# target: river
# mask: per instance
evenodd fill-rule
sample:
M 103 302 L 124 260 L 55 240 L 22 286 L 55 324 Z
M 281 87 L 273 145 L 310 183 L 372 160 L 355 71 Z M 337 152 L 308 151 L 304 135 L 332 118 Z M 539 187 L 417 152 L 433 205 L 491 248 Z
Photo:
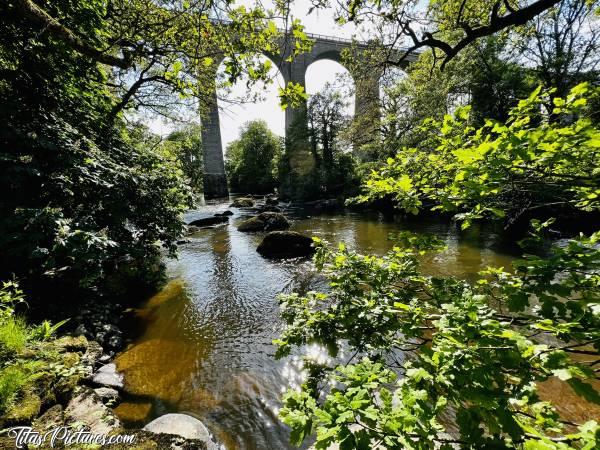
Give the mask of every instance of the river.
M 299 363 L 294 357 L 279 361 L 273 359 L 274 347 L 271 342 L 282 330 L 276 295 L 300 287 L 313 286 L 319 278 L 312 277 L 311 262 L 306 260 L 275 261 L 262 258 L 255 250 L 264 233 L 240 233 L 235 226 L 252 212 L 231 208 L 235 212 L 228 224 L 201 230 L 189 237 L 189 242 L 181 246 L 179 258 L 167 261 L 170 283 L 136 312 L 131 327 L 133 342 L 116 360 L 119 370 L 124 373 L 129 396 L 115 411 L 127 425 L 140 425 L 167 412 L 189 413 L 201 419 L 228 449 L 291 449 L 286 428 L 276 420 L 279 397 L 289 384 L 298 383 L 301 378 Z M 446 242 L 447 250 L 423 259 L 423 266 L 426 273 L 453 275 L 470 278 L 487 266 L 509 266 L 515 254 L 515 247 L 497 233 L 476 228 L 462 232 L 452 223 L 430 220 L 403 222 L 387 221 L 375 213 L 351 212 L 320 214 L 305 210 L 294 210 L 286 212 L 293 221 L 292 229 L 333 242 L 343 242 L 361 252 L 382 254 L 393 245 L 388 236 L 401 230 L 434 234 Z M 186 222 L 229 209 L 228 202 L 213 202 L 187 214 Z

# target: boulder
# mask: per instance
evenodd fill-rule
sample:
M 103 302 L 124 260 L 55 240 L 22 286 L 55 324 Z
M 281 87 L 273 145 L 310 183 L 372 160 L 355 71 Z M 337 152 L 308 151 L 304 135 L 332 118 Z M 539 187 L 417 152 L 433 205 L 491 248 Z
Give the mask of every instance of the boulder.
M 84 335 L 80 335 L 78 336 L 64 336 L 60 338 L 55 341 L 55 346 L 60 349 L 67 351 L 86 351 L 88 346 L 88 341 Z
M 273 231 L 266 235 L 262 242 L 258 245 L 257 252 L 265 257 L 276 258 L 288 258 L 308 256 L 312 255 L 316 251 L 312 244 L 312 238 L 293 231 Z
M 117 389 L 122 390 L 124 386 L 123 375 L 118 372 L 114 363 L 110 363 L 103 366 L 95 373 L 92 378 L 92 382 L 99 386 L 110 387 Z
M 242 197 L 234 200 L 232 204 L 229 206 L 234 207 L 251 207 L 254 205 L 254 201 L 252 198 L 246 197 Z
M 220 213 L 215 213 L 214 216 L 216 217 L 220 217 L 231 216 L 235 214 L 232 211 L 228 210 L 225 211 Z
M 195 220 L 189 223 L 188 226 L 203 227 L 211 226 L 227 222 L 229 218 L 226 216 L 211 216 L 213 217 L 208 217 Z
M 47 409 L 45 413 L 40 416 L 33 421 L 32 425 L 35 430 L 43 432 L 64 425 L 64 410 L 63 406 L 59 404 L 56 404 L 51 407 Z
M 102 387 L 94 389 L 94 393 L 99 397 L 104 404 L 112 404 L 116 402 L 119 398 L 119 392 L 115 389 L 108 387 Z
M 112 412 L 91 389 L 79 387 L 65 409 L 64 414 L 67 423 L 79 423 L 89 427 L 90 432 L 96 434 L 109 434 L 121 428 L 121 423 Z
M 209 431 L 203 423 L 197 419 L 185 414 L 172 413 L 163 415 L 147 424 L 143 429 L 150 432 L 160 434 L 160 433 L 177 435 L 187 439 L 195 439 L 203 441 L 207 444 L 207 449 L 213 450 L 217 450 L 218 446 L 213 441 Z
M 256 216 L 246 220 L 238 226 L 238 230 L 243 232 L 283 230 L 290 227 L 290 223 L 286 217 L 283 214 L 275 212 L 264 212 Z

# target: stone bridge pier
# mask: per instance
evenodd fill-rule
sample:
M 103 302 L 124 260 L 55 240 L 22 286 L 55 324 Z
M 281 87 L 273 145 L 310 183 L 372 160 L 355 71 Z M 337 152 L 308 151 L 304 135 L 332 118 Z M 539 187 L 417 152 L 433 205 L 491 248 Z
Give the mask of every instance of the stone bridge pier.
M 204 164 L 204 198 L 214 198 L 228 196 L 228 191 L 222 147 L 216 89 L 209 100 L 210 104 L 208 113 L 202 121 L 202 140 Z M 352 46 L 352 41 L 325 36 L 308 34 L 315 41 L 311 51 L 297 56 L 290 62 L 285 60 L 289 55 L 288 46 L 282 45 L 280 55 L 267 55 L 279 68 L 285 83 L 292 82 L 305 86 L 306 71 L 311 64 L 322 59 L 329 59 L 344 65 L 341 51 Z M 379 117 L 379 81 L 381 74 L 375 70 L 358 72 L 347 67 L 352 76 L 355 84 L 355 121 L 360 124 L 361 130 L 355 144 L 362 144 L 361 140 L 372 139 L 373 133 L 377 132 Z M 290 169 L 292 177 L 302 179 L 311 173 L 315 163 L 307 138 L 306 104 L 293 108 L 286 108 L 285 116 L 286 143 Z M 367 44 L 354 44 L 359 51 L 367 49 Z M 415 60 L 418 55 L 412 55 L 406 60 L 407 64 Z

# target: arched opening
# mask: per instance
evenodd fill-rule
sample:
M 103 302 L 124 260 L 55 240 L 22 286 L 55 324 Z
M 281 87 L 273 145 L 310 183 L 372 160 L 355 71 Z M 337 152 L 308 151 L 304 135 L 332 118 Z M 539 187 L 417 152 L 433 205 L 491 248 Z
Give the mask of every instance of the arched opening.
M 328 55 L 321 55 L 323 56 L 308 66 L 305 77 L 306 83 L 306 91 L 309 95 L 314 95 L 326 88 L 327 84 L 335 89 L 339 89 L 344 95 L 346 105 L 344 109 L 344 114 L 350 116 L 354 115 L 355 109 L 355 86 L 354 81 L 349 71 L 341 64 L 331 59 L 326 59 Z
M 279 136 L 284 138 L 285 132 L 285 115 L 280 106 L 278 94 L 278 89 L 285 85 L 283 77 L 276 64 L 264 55 L 256 57 L 262 62 L 271 61 L 271 68 L 269 72 L 270 83 L 265 84 L 259 83 L 248 87 L 249 80 L 244 77 L 238 80 L 233 86 L 225 87 L 222 82 L 217 92 L 221 138 L 224 156 L 228 145 L 239 137 L 240 130 L 246 122 L 257 120 L 264 120 L 267 124 L 269 129 Z M 225 64 L 221 63 L 217 72 L 217 80 L 223 80 L 225 76 Z
M 279 105 L 278 90 L 285 83 L 278 67 L 267 56 L 257 55 L 256 62 L 267 63 L 271 66 L 267 75 L 269 82 L 254 83 L 248 77 L 243 77 L 234 84 L 227 84 L 226 65 L 223 61 L 217 71 L 217 82 L 216 105 L 211 112 L 203 130 L 203 147 L 205 166 L 205 180 L 213 168 L 217 174 L 211 178 L 219 179 L 221 195 L 227 192 L 227 183 L 231 191 L 257 194 L 271 192 L 277 185 L 276 175 L 279 158 L 283 151 L 282 138 L 285 133 L 285 115 Z M 213 186 L 205 183 L 205 192 Z M 218 164 L 213 163 L 218 159 Z

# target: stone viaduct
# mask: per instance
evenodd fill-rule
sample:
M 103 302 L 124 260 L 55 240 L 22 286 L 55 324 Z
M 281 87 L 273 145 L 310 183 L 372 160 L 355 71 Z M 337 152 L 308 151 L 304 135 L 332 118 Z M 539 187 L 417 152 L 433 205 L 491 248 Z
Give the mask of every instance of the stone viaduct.
M 359 52 L 369 48 L 368 43 L 357 43 L 347 39 L 306 33 L 314 43 L 311 51 L 297 56 L 290 62 L 285 60 L 290 54 L 284 38 L 278 55 L 264 54 L 275 63 L 281 73 L 285 83 L 292 82 L 305 86 L 305 77 L 308 67 L 314 62 L 325 59 L 332 60 L 344 66 L 342 51 L 353 47 Z M 202 138 L 204 169 L 204 198 L 226 197 L 228 193 L 220 129 L 219 113 L 216 89 L 212 95 L 207 116 L 202 121 Z M 347 67 L 355 83 L 355 120 L 371 108 L 379 104 L 379 81 L 381 74 L 375 69 L 365 74 L 354 71 Z M 308 173 L 314 165 L 309 148 L 301 142 L 292 143 L 289 153 L 291 171 L 300 177 Z M 306 105 L 295 108 L 286 108 L 285 113 L 285 128 L 288 141 L 290 128 L 301 120 L 306 121 Z M 405 58 L 403 68 L 415 60 L 419 56 L 415 53 Z M 400 56 L 400 49 L 395 55 Z

